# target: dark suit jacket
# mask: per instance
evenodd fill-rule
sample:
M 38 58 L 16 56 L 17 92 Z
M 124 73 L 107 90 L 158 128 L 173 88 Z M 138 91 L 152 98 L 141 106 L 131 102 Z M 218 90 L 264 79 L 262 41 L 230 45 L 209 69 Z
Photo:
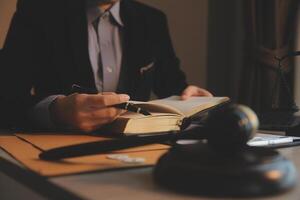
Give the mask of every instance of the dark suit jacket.
M 28 109 L 47 96 L 55 94 L 68 94 L 72 84 L 78 84 L 86 87 L 95 88 L 94 80 L 88 54 L 88 40 L 85 5 L 85 0 L 19 0 L 16 13 L 13 18 L 4 48 L 6 64 L 1 67 L 1 101 L 2 123 L 6 120 L 10 126 L 15 125 L 19 126 L 26 123 Z M 187 85 L 184 74 L 179 67 L 179 62 L 173 50 L 167 25 L 166 16 L 160 11 L 132 0 L 122 0 L 120 9 L 124 27 L 123 61 L 119 84 L 118 92 L 130 94 L 132 100 L 148 100 L 152 90 L 160 98 L 176 94 L 180 94 Z M 140 69 L 152 62 L 156 64 L 142 74 Z M 35 90 L 34 94 L 30 93 L 32 86 Z

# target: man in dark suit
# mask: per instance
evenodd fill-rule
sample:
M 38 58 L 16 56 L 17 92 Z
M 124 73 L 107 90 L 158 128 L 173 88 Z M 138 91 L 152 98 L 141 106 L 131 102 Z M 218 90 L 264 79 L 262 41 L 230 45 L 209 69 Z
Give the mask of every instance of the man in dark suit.
M 9 126 L 23 126 L 28 123 L 29 119 L 43 128 L 54 128 L 59 127 L 83 130 L 87 132 L 97 129 L 103 125 L 112 121 L 124 111 L 111 106 L 130 100 L 148 100 L 152 91 L 160 98 L 176 95 L 181 95 L 183 99 L 193 96 L 210 96 L 210 92 L 195 86 L 187 86 L 184 73 L 180 69 L 179 63 L 172 46 L 165 15 L 160 11 L 132 0 L 19 0 L 18 4 L 5 45 L 6 65 L 1 67 L 2 109 L 6 120 L 14 123 Z M 78 94 L 71 94 L 70 89 L 73 84 L 80 85 L 98 91 L 98 95 Z

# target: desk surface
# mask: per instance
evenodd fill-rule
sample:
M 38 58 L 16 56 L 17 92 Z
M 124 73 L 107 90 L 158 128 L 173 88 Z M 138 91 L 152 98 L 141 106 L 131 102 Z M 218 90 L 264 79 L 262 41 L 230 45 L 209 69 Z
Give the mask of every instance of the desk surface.
M 60 177 L 50 178 L 47 180 L 54 185 L 66 191 L 74 194 L 80 198 L 85 199 L 108 199 L 112 200 L 117 199 L 127 200 L 140 199 L 146 200 L 167 199 L 173 200 L 182 199 L 190 200 L 197 199 L 212 199 L 207 197 L 195 196 L 189 196 L 180 194 L 160 188 L 152 181 L 152 168 L 141 168 L 143 169 L 120 170 L 116 171 L 93 173 Z M 272 197 L 260 198 L 258 199 L 279 200 L 283 199 L 300 200 L 300 180 L 298 174 L 298 185 L 292 190 L 286 193 Z M 293 161 L 300 175 L 300 147 L 296 147 L 292 148 L 279 150 L 282 154 Z M 14 163 L 14 165 L 19 165 L 14 159 L 7 155 L 4 151 L 0 150 L 0 156 Z M 8 186 L 1 181 L 0 182 L 0 197 L 3 190 Z M 30 199 L 44 199 L 42 196 L 36 196 Z M 17 190 L 20 192 L 23 190 Z

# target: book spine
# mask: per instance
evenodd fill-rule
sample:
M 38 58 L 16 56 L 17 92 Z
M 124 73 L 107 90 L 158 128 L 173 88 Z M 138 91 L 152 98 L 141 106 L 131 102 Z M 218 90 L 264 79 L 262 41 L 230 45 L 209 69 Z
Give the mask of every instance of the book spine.
M 191 125 L 192 121 L 193 120 L 189 117 L 185 117 L 187 118 L 183 118 L 183 119 L 178 121 L 178 125 L 180 128 L 180 130 L 184 130 L 189 126 Z

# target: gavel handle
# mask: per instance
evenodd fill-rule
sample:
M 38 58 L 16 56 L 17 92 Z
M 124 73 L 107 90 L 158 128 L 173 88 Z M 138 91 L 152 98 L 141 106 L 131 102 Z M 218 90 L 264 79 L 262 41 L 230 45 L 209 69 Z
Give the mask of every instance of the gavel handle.
M 82 156 L 100 154 L 107 153 L 112 151 L 130 148 L 135 147 L 142 146 L 150 144 L 159 143 L 170 141 L 175 141 L 179 139 L 204 139 L 205 137 L 204 135 L 205 131 L 201 134 L 202 129 L 196 128 L 196 129 L 180 132 L 174 132 L 176 131 L 170 132 L 159 133 L 145 134 L 139 135 L 125 136 L 120 138 L 102 141 L 86 143 L 82 144 L 56 148 L 52 149 L 42 152 L 39 156 L 40 159 L 53 161 L 68 158 L 78 157 Z

